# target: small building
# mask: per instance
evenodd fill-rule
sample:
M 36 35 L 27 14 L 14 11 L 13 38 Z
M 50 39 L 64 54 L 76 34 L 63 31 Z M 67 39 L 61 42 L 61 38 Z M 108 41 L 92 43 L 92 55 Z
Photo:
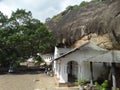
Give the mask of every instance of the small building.
M 49 54 L 40 55 L 42 59 L 47 63 L 45 64 L 50 64 L 54 59 L 54 54 L 52 53 L 47 53 Z
M 35 57 L 30 57 L 30 58 L 26 60 L 26 62 L 20 64 L 23 65 L 27 65 L 28 67 L 32 67 L 39 66 L 39 65 L 38 61 L 33 58 Z
M 94 44 L 89 42 L 86 43 L 76 48 L 64 50 L 65 51 L 67 51 L 61 55 L 60 54 L 59 50 L 56 46 L 55 48 L 54 59 L 55 57 L 54 62 L 54 69 L 53 67 L 56 77 L 58 78 L 59 82 L 59 84 L 64 84 L 69 82 L 73 82 L 77 80 L 78 79 L 87 79 L 89 82 L 91 79 L 91 72 L 90 68 L 91 70 L 90 63 L 88 62 L 86 62 L 86 60 L 90 60 L 90 59 L 99 55 L 101 55 L 107 52 L 108 52 L 108 50 L 101 48 Z M 105 71 L 105 67 L 103 63 L 93 63 L 92 68 L 93 66 L 93 70 L 94 80 L 95 80 Z

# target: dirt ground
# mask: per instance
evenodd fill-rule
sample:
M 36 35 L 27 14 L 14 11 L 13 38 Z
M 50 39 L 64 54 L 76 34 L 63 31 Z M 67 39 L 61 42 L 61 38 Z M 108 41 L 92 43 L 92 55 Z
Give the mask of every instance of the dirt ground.
M 55 83 L 55 79 L 52 77 L 45 75 L 47 74 L 40 73 L 42 74 L 8 74 L 0 75 L 0 90 L 77 90 L 75 89 L 61 88 L 57 87 Z
M 23 74 L 19 75 L 18 73 L 18 75 L 14 74 L 7 74 L 3 75 L 0 75 L 0 90 L 40 90 L 44 88 L 44 89 L 46 88 L 50 88 L 55 87 L 55 83 L 53 78 L 48 76 L 45 74 Z

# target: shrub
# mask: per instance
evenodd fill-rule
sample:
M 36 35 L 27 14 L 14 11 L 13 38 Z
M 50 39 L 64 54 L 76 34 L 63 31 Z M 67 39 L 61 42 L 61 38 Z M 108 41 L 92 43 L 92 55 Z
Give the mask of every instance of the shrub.
M 85 78 L 81 79 L 79 78 L 75 81 L 75 85 L 81 85 L 86 83 L 87 81 L 87 79 Z
M 106 89 L 108 86 L 108 80 L 105 80 L 101 85 L 97 82 L 95 82 L 95 85 L 101 90 L 106 90 Z

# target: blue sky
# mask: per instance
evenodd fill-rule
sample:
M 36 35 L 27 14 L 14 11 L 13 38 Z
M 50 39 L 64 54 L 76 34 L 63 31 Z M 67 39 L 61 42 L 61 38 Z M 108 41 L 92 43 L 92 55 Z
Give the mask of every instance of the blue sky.
M 34 18 L 36 18 L 43 22 L 44 22 L 46 18 L 50 17 L 50 18 L 55 15 L 59 13 L 64 10 L 65 10 L 66 7 L 70 5 L 74 5 L 78 4 L 78 5 L 83 1 L 91 1 L 89 0 L 0 0 L 0 11 L 1 11 L 6 15 L 10 16 L 11 12 L 16 10 L 17 8 L 22 9 L 26 9 L 27 11 L 31 11 Z

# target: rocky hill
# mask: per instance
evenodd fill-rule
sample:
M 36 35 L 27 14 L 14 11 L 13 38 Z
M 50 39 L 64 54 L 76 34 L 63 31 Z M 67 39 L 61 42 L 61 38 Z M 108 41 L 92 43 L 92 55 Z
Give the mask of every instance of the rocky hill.
M 69 9 L 69 11 L 65 12 L 60 13 L 62 14 L 58 14 L 58 17 L 55 17 L 46 21 L 46 24 L 51 31 L 52 29 L 52 31 L 57 39 L 57 43 L 60 44 L 67 46 L 73 46 L 75 47 L 81 44 L 82 43 L 89 41 L 94 43 L 100 46 L 101 47 L 109 49 L 120 49 L 120 0 L 104 0 L 106 1 L 93 2 L 88 4 L 88 5 L 74 9 Z

